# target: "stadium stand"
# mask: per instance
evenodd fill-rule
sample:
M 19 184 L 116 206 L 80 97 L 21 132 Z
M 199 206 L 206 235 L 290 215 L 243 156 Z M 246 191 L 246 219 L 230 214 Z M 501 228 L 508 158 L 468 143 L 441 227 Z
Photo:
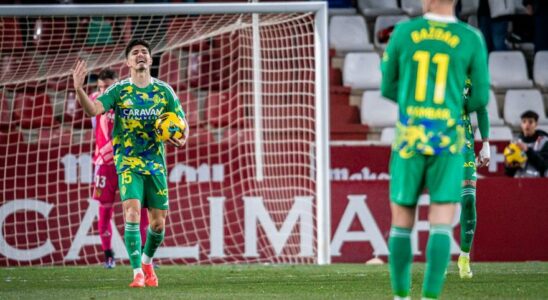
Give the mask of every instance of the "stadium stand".
M 489 58 L 489 70 L 491 77 L 491 84 L 495 91 L 503 91 L 509 89 L 516 89 L 529 88 L 533 86 L 532 82 L 528 77 L 527 68 L 525 58 L 523 53 L 519 51 L 498 51 L 490 53 Z
M 477 15 L 471 15 L 467 17 L 467 23 L 472 26 L 478 28 L 479 28 Z
M 181 64 L 180 53 L 178 50 L 171 50 L 173 51 L 164 52 L 160 57 L 159 71 L 158 78 L 161 80 L 166 82 L 172 86 L 176 91 L 183 90 L 187 88 L 185 84 L 185 73 L 180 70 L 183 70 L 180 65 Z
M 40 18 L 35 21 L 34 26 L 33 42 L 37 50 L 41 52 L 48 52 L 53 53 L 61 51 L 62 48 L 64 52 L 73 48 L 73 36 L 65 18 Z
M 53 126 L 58 124 L 53 115 L 53 111 L 49 97 L 46 93 L 16 93 L 13 108 L 13 119 L 20 124 L 21 127 L 27 129 Z
M 548 51 L 540 51 L 536 53 L 534 60 L 533 73 L 533 77 L 536 85 L 540 88 L 545 92 L 548 92 Z
M 74 91 L 67 91 L 67 92 L 62 93 L 66 95 L 66 101 L 64 101 L 65 106 L 64 108 L 63 123 L 67 124 L 71 124 L 72 127 L 81 129 L 84 128 L 92 128 L 91 118 L 86 115 L 81 106 L 77 103 L 76 96 Z
M 391 15 L 398 14 L 402 13 L 401 9 L 399 8 L 396 0 L 358 0 L 358 7 L 360 11 L 365 17 L 369 19 L 373 19 L 381 15 Z
M 409 19 L 409 17 L 405 15 L 381 15 L 376 18 L 374 26 L 374 44 L 376 48 L 383 49 L 386 47 L 387 41 L 383 41 L 379 40 L 379 33 L 384 30 L 391 30 L 395 24 L 399 22 L 404 21 Z
M 36 134 L 34 137 L 37 140 L 29 140 L 26 142 L 33 143 L 43 144 L 50 145 L 68 145 L 72 144 L 72 135 L 70 129 L 65 128 L 60 126 L 53 128 L 43 128 L 37 129 Z
M 489 96 L 489 100 L 487 108 L 488 109 L 489 121 L 491 126 L 499 126 L 504 125 L 504 120 L 500 117 L 499 110 L 496 98 L 494 92 L 490 89 Z M 476 113 L 472 113 L 471 116 L 472 125 L 477 127 L 478 123 Z
M 233 95 L 228 92 L 210 92 L 206 100 L 205 119 L 211 126 L 216 127 L 224 127 L 229 126 L 231 121 L 238 120 L 239 113 L 244 113 L 236 109 L 242 107 L 237 105 L 238 99 L 236 95 Z
M 335 49 L 339 55 L 351 51 L 373 51 L 373 46 L 370 41 L 369 34 L 363 17 L 355 15 L 357 16 L 333 16 L 329 25 L 329 47 Z
M 461 18 L 466 19 L 471 15 L 476 15 L 479 7 L 479 1 L 477 0 L 460 0 L 461 5 L 461 9 L 460 14 Z
M 422 7 L 422 1 L 420 0 L 401 0 L 401 9 L 408 15 L 412 17 L 420 16 L 423 12 Z
M 489 136 L 489 140 L 492 141 L 510 141 L 513 139 L 512 130 L 507 126 L 492 126 L 490 127 Z M 479 131 L 479 127 L 475 131 L 475 135 L 474 137 L 476 141 L 480 141 L 481 139 L 481 135 Z
M 3 93 L 0 93 L 0 130 L 6 130 L 15 125 L 12 121 L 11 118 L 11 112 L 9 106 L 9 104 L 6 98 Z
M 538 123 L 544 125 L 548 124 L 545 112 L 545 107 L 541 93 L 536 89 L 522 89 L 518 90 L 509 90 L 506 92 L 503 112 L 504 120 L 510 125 L 516 128 L 520 126 L 521 121 L 520 117 L 522 113 L 528 110 L 532 110 L 539 114 L 539 118 Z
M 2 49 L 2 52 L 11 53 L 19 53 L 24 51 L 22 37 L 20 27 L 18 22 L 15 17 L 7 17 L 0 19 L 0 49 Z
M 185 109 L 186 116 L 190 127 L 193 128 L 200 126 L 204 124 L 204 119 L 200 115 L 201 110 L 199 108 L 199 103 L 198 99 L 194 93 L 190 91 L 177 91 L 177 95 L 183 108 Z
M 381 96 L 380 91 L 376 90 L 377 91 L 365 91 L 362 96 L 361 113 L 361 123 L 370 127 L 379 129 L 385 127 L 394 126 L 398 118 L 398 109 L 397 104 Z
M 329 10 L 329 15 L 354 15 L 357 13 L 357 9 L 353 6 L 353 4 L 351 0 L 330 0 L 329 2 L 328 0 Z
M 382 144 L 389 145 L 394 141 L 395 137 L 395 128 L 393 127 L 386 127 L 382 129 L 380 137 L 380 143 Z
M 369 89 L 379 89 L 381 81 L 380 58 L 376 52 L 369 53 L 350 53 L 346 55 L 344 63 L 343 76 L 343 84 L 354 89 L 360 89 L 364 90 Z
M 16 148 L 18 144 L 24 140 L 22 133 L 17 129 L 12 130 L 6 132 L 1 130 L 0 131 L 0 147 L 10 147 Z

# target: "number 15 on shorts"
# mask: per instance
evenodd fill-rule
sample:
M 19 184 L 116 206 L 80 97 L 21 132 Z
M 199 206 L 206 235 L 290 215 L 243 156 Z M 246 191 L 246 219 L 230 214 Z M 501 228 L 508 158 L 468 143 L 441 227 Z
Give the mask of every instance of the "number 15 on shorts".
M 132 177 L 130 172 L 126 172 L 122 173 L 122 183 L 124 184 L 128 184 L 132 182 Z

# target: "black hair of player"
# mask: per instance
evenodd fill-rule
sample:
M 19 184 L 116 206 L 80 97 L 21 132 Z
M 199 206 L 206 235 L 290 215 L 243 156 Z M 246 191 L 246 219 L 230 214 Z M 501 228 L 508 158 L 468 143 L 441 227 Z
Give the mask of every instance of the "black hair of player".
M 140 39 L 132 39 L 128 44 L 125 49 L 125 56 L 127 60 L 127 58 L 132 48 L 138 45 L 144 46 L 148 51 L 152 56 L 151 51 L 150 45 L 146 40 Z
M 106 69 L 101 70 L 99 74 L 98 75 L 98 80 L 102 80 L 102 81 L 110 79 L 111 80 L 115 80 L 117 79 L 117 75 L 115 71 L 109 68 L 104 68 Z
M 526 119 L 524 118 L 530 119 L 534 119 L 535 122 L 538 122 L 539 116 L 536 112 L 529 110 L 527 111 L 526 111 L 521 115 L 521 119 Z

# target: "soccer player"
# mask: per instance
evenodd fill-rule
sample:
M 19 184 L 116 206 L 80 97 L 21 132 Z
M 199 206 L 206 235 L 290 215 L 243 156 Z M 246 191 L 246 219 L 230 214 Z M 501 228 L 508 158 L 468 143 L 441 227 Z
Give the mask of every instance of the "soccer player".
M 153 122 L 164 112 L 173 112 L 186 122 L 184 112 L 174 91 L 167 83 L 151 77 L 150 70 L 152 60 L 149 42 L 136 39 L 129 42 L 125 50 L 126 63 L 130 70 L 130 77 L 113 84 L 94 102 L 89 99 L 82 87 L 87 71 L 85 61 L 78 61 L 73 72 L 74 87 L 77 92 L 79 102 L 88 115 L 95 116 L 113 109 L 115 114 L 113 137 L 114 160 L 119 180 L 120 195 L 123 203 L 125 226 L 125 242 L 134 275 L 130 287 L 158 286 L 158 279 L 153 269 L 152 258 L 164 238 L 165 224 L 168 208 L 167 172 L 163 143 L 156 139 Z M 141 217 L 141 207 L 147 207 L 150 223 L 147 233 L 147 237 L 143 253 L 142 254 L 139 224 Z M 186 141 L 187 131 L 181 140 L 172 138 L 167 141 L 177 147 L 182 147 Z
M 464 130 L 461 117 L 463 109 L 472 112 L 485 107 L 488 99 L 489 81 L 486 46 L 480 32 L 467 24 L 458 21 L 454 15 L 454 0 L 423 0 L 424 16 L 396 25 L 383 56 L 381 92 L 383 96 L 396 102 L 399 107 L 399 119 L 396 125 L 396 138 L 392 146 L 390 166 L 390 194 L 392 218 L 389 240 L 389 260 L 392 290 L 396 299 L 408 299 L 410 290 L 412 255 L 410 234 L 414 225 L 417 201 L 424 188 L 428 189 L 430 197 L 429 215 L 430 233 L 426 251 L 426 264 L 422 292 L 424 298 L 438 298 L 441 293 L 444 281 L 444 274 L 450 257 L 451 225 L 456 209 L 456 203 L 460 202 L 463 177 L 463 164 Z M 467 103 L 463 101 L 463 92 L 466 78 L 470 78 L 473 88 Z
M 466 142 L 464 153 L 464 180 L 462 185 L 460 222 L 461 228 L 461 245 L 460 243 L 461 252 L 458 260 L 459 276 L 464 279 L 468 279 L 472 278 L 473 274 L 470 267 L 470 252 L 476 228 L 476 195 L 477 167 L 481 167 L 488 166 L 490 159 L 490 146 L 488 141 L 489 135 L 489 119 L 487 109 L 484 107 L 476 111 L 479 129 L 482 139 L 482 149 L 480 150 L 478 159 L 476 160 L 474 149 L 474 134 L 470 119 L 470 115 L 466 109 L 463 112 L 462 118 L 465 131 Z M 470 92 L 472 88 L 470 80 L 467 79 L 464 92 L 464 102 L 466 103 L 470 96 Z
M 96 147 L 94 156 L 95 172 L 95 182 L 93 198 L 99 202 L 99 215 L 98 222 L 102 248 L 105 258 L 104 267 L 110 269 L 115 267 L 115 262 L 114 253 L 111 247 L 112 234 L 111 221 L 113 214 L 113 206 L 115 202 L 116 191 L 118 190 L 118 178 L 114 164 L 112 144 L 112 133 L 114 125 L 114 111 L 110 110 L 102 115 L 98 115 L 92 119 L 93 126 L 95 130 L 96 142 Z M 112 69 L 104 69 L 98 75 L 98 90 L 89 96 L 93 102 L 110 86 L 117 80 L 117 75 Z M 140 224 L 140 228 L 142 243 L 144 246 L 146 239 L 146 230 L 148 226 L 148 216 L 146 208 L 142 208 Z

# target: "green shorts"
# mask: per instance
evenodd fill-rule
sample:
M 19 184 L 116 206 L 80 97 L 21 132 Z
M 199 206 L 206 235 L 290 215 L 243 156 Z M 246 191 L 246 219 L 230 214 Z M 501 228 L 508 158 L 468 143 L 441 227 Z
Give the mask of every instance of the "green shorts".
M 390 199 L 393 203 L 404 206 L 409 206 L 413 207 L 417 205 L 418 199 L 424 188 L 428 188 L 430 196 L 431 203 L 456 203 L 460 202 L 461 196 L 463 173 L 462 167 L 464 158 L 462 154 L 449 154 L 429 156 L 418 154 L 407 159 L 401 158 L 398 152 L 392 151 L 390 163 L 390 172 L 391 176 L 390 185 Z
M 169 207 L 168 202 L 168 193 L 166 176 L 160 175 L 145 175 L 128 171 L 118 174 L 120 194 L 122 202 L 129 199 L 138 199 L 141 203 L 141 207 L 146 208 L 154 208 L 162 210 L 168 210 Z
M 477 168 L 475 162 L 475 155 L 474 150 L 466 149 L 463 154 L 464 158 L 464 179 L 462 180 L 471 180 L 476 181 L 477 179 Z

